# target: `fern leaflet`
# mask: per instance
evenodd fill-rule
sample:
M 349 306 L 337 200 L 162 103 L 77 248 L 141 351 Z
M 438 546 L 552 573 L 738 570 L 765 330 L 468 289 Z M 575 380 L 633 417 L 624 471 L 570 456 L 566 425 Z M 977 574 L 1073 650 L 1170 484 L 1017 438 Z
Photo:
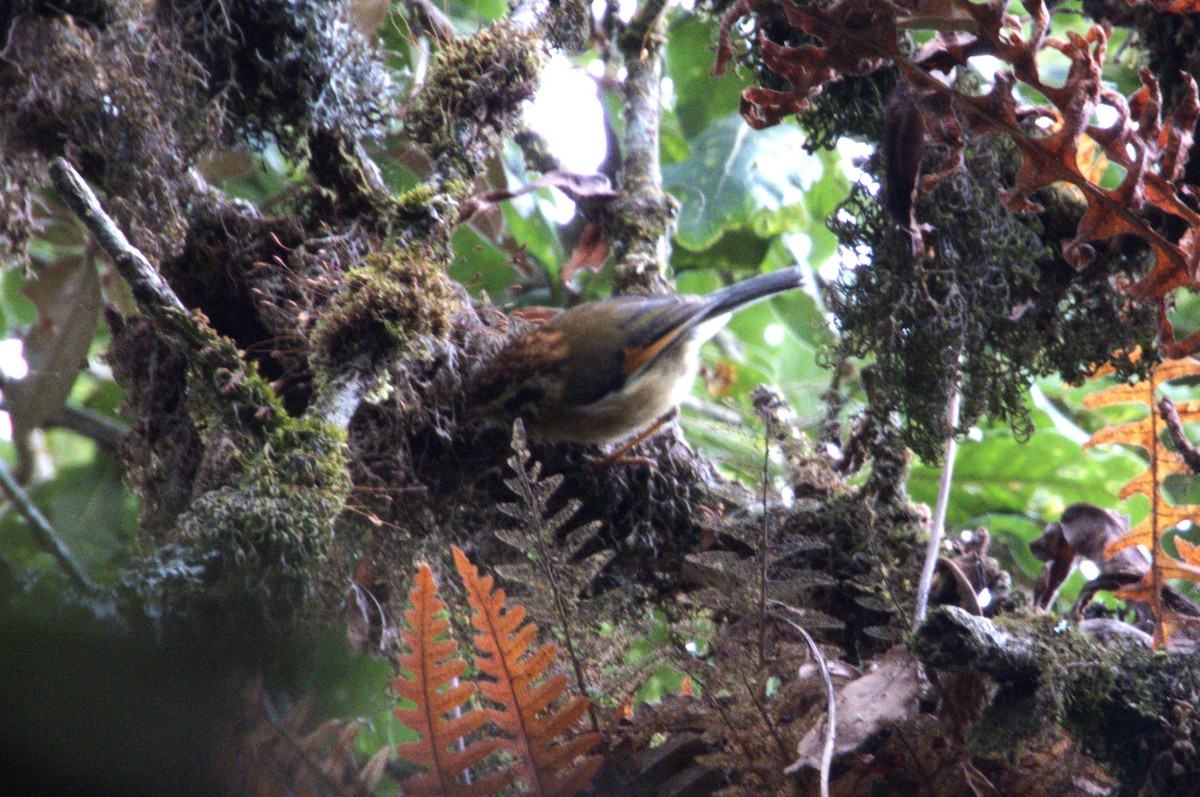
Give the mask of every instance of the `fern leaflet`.
M 479 681 L 480 693 L 501 708 L 487 709 L 488 717 L 510 737 L 499 744 L 516 759 L 511 771 L 538 797 L 570 797 L 584 788 L 600 766 L 601 757 L 585 755 L 599 742 L 599 733 L 583 733 L 566 742 L 555 741 L 582 717 L 590 703 L 582 695 L 571 698 L 557 711 L 550 706 L 564 691 L 569 681 L 565 675 L 556 675 L 535 686 L 534 681 L 541 678 L 558 653 L 555 645 L 549 643 L 529 653 L 538 626 L 524 622 L 525 608 L 518 604 L 505 607 L 505 591 L 493 588 L 493 577 L 483 577 L 457 546 L 451 550 L 473 609 L 472 624 L 479 633 L 474 641 L 481 654 L 474 659 L 477 669 L 492 680 Z
M 400 745 L 396 751 L 402 758 L 427 767 L 428 771 L 411 776 L 404 784 L 404 793 L 424 797 L 481 797 L 492 793 L 511 782 L 512 774 L 498 773 L 472 783 L 461 782 L 463 774 L 502 745 L 499 739 L 485 739 L 456 750 L 459 741 L 484 725 L 488 718 L 484 711 L 476 709 L 451 717 L 446 715 L 460 710 L 476 690 L 474 683 L 456 683 L 466 669 L 466 662 L 456 654 L 458 643 L 445 638 L 450 622 L 442 615 L 446 604 L 437 597 L 437 588 L 429 565 L 422 563 L 417 573 L 416 586 L 409 594 L 412 607 L 405 615 L 409 626 L 401 634 L 410 651 L 399 657 L 400 665 L 414 675 L 413 679 L 397 676 L 393 683 L 396 693 L 416 704 L 413 709 L 396 707 L 393 712 L 400 721 L 421 735 L 420 741 Z

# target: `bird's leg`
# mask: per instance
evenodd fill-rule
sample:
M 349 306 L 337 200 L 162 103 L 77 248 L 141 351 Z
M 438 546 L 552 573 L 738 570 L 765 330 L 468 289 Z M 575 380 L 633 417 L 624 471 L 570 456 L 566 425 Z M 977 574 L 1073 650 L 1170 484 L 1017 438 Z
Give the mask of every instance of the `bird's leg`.
M 603 470 L 616 465 L 626 465 L 643 464 L 653 468 L 657 467 L 655 461 L 647 457 L 633 456 L 627 456 L 631 450 L 660 431 L 662 427 L 678 416 L 679 411 L 676 406 L 663 415 L 644 430 L 638 433 L 622 444 L 615 451 L 593 460 L 594 467 L 598 470 Z

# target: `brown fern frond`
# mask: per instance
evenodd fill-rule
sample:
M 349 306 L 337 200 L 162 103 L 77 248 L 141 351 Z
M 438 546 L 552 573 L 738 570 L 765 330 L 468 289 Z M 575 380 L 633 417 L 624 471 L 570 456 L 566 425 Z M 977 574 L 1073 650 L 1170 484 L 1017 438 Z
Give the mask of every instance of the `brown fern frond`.
M 393 683 L 395 691 L 415 704 L 413 708 L 395 707 L 393 714 L 408 727 L 421 735 L 421 740 L 398 746 L 397 752 L 402 758 L 427 767 L 427 771 L 411 776 L 404 784 L 405 794 L 434 797 L 473 797 L 491 794 L 511 782 L 512 776 L 499 773 L 468 784 L 461 780 L 465 772 L 501 746 L 500 739 L 487 739 L 456 749 L 460 741 L 484 725 L 488 718 L 484 710 L 476 709 L 450 717 L 446 715 L 459 712 L 475 691 L 475 683 L 457 683 L 466 668 L 466 662 L 456 654 L 458 643 L 445 637 L 450 624 L 443 615 L 445 603 L 437 597 L 437 588 L 430 566 L 421 562 L 417 575 L 416 586 L 409 594 L 412 608 L 405 613 L 408 625 L 401 635 L 410 652 L 399 656 L 401 667 L 414 674 L 412 679 L 397 675 Z
M 726 786 L 714 793 L 729 797 L 790 796 L 801 794 L 798 782 L 784 771 L 794 759 L 799 742 L 812 723 L 811 712 L 820 710 L 823 694 L 816 686 L 812 674 L 806 672 L 807 648 L 780 616 L 797 617 L 795 611 L 772 603 L 763 626 L 759 617 L 723 627 L 719 640 L 714 640 L 712 658 L 680 658 L 677 662 L 700 688 L 692 727 L 701 729 L 708 749 L 696 756 L 696 764 L 703 769 L 726 773 Z M 675 734 L 680 728 L 662 728 L 663 735 Z M 766 655 L 759 659 L 765 645 Z
M 529 652 L 538 629 L 534 623 L 525 623 L 525 608 L 517 603 L 507 607 L 503 589 L 493 589 L 493 577 L 480 575 L 461 550 L 454 546 L 453 555 L 471 605 L 476 610 L 471 623 L 479 632 L 474 641 L 481 654 L 474 659 L 477 669 L 491 679 L 479 682 L 480 693 L 501 708 L 487 710 L 488 717 L 510 737 L 499 744 L 516 759 L 511 771 L 536 797 L 570 797 L 586 787 L 601 764 L 601 757 L 585 755 L 600 741 L 599 733 L 583 733 L 567 741 L 558 741 L 587 711 L 588 699 L 580 695 L 569 699 L 557 710 L 551 705 L 563 695 L 569 679 L 564 675 L 555 675 L 534 686 L 557 656 L 557 647 L 551 643 Z
M 1120 492 L 1122 500 L 1139 493 L 1149 498 L 1151 510 L 1147 517 L 1131 529 L 1108 542 L 1102 553 L 1107 560 L 1126 549 L 1141 544 L 1151 551 L 1151 567 L 1141 580 L 1118 589 L 1114 595 L 1125 599 L 1144 600 L 1150 605 L 1155 622 L 1155 640 L 1157 645 L 1165 645 L 1174 630 L 1185 625 L 1193 625 L 1196 619 L 1183 617 L 1162 603 L 1162 585 L 1166 579 L 1185 579 L 1200 582 L 1200 559 L 1195 548 L 1182 539 L 1175 540 L 1180 558 L 1171 557 L 1162 545 L 1163 533 L 1185 520 L 1200 521 L 1200 505 L 1172 505 L 1165 500 L 1162 489 L 1167 476 L 1191 471 L 1178 451 L 1167 448 L 1162 439 L 1162 422 L 1157 411 L 1157 391 L 1161 385 L 1179 378 L 1200 376 L 1200 362 L 1189 357 L 1164 361 L 1153 369 L 1148 380 L 1132 385 L 1116 385 L 1086 396 L 1083 402 L 1086 408 L 1134 403 L 1147 406 L 1147 416 L 1141 420 L 1100 429 L 1084 445 L 1085 449 L 1102 444 L 1118 443 L 1143 448 L 1150 455 L 1147 469 L 1126 483 Z M 1200 409 L 1188 403 L 1178 407 L 1180 422 L 1200 420 Z
M 260 795 L 290 795 L 294 797 L 371 797 L 383 774 L 391 750 L 385 746 L 361 766 L 355 759 L 355 741 L 362 722 L 331 719 L 310 730 L 309 717 L 313 695 L 306 695 L 282 716 L 268 710 L 261 676 L 253 676 L 239 687 L 238 696 L 248 713 L 239 726 L 230 748 L 219 751 L 218 755 L 235 757 L 223 762 L 222 771 L 229 773 L 222 793 Z

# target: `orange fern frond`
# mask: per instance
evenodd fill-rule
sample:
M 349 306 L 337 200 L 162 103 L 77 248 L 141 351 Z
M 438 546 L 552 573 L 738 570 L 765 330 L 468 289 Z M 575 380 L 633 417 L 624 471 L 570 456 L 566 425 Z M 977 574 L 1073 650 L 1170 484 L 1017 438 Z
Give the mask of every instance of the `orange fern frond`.
M 576 695 L 555 711 L 551 706 L 565 691 L 568 681 L 567 675 L 556 675 L 535 686 L 557 655 L 557 646 L 548 643 L 529 653 L 538 626 L 525 622 L 525 608 L 518 604 L 505 607 L 506 595 L 502 589 L 494 589 L 492 576 L 481 577 L 462 551 L 455 547 L 452 554 L 475 613 L 471 623 L 479 633 L 474 642 L 482 654 L 475 659 L 476 668 L 491 679 L 479 681 L 481 694 L 502 708 L 487 710 L 489 717 L 511 738 L 501 743 L 516 760 L 511 771 L 538 797 L 569 797 L 584 789 L 602 763 L 600 757 L 586 755 L 599 741 L 599 733 L 582 733 L 567 741 L 555 741 L 579 721 L 588 708 L 588 698 Z
M 422 562 L 417 573 L 416 587 L 408 594 L 413 607 L 405 613 L 408 626 L 401 634 L 410 652 L 399 656 L 401 667 L 414 674 L 412 680 L 398 675 L 393 682 L 395 692 L 416 704 L 414 708 L 394 708 L 393 713 L 401 722 L 421 735 L 420 741 L 399 745 L 396 752 L 404 759 L 427 767 L 427 771 L 411 776 L 404 784 L 404 793 L 421 797 L 481 797 L 492 793 L 511 781 L 511 776 L 495 775 L 469 784 L 461 781 L 465 772 L 501 746 L 501 740 L 487 739 L 459 748 L 460 741 L 483 725 L 488 717 L 484 711 L 476 709 L 451 717 L 446 714 L 459 711 L 475 691 L 475 683 L 456 683 L 465 670 L 466 662 L 456 654 L 458 643 L 445 637 L 450 623 L 442 614 L 446 604 L 437 597 L 437 588 L 430 566 Z
M 1200 376 L 1200 361 L 1190 358 L 1179 358 L 1165 361 L 1155 367 L 1146 381 L 1132 385 L 1116 385 L 1086 396 L 1083 403 L 1087 408 L 1132 403 L 1145 405 L 1149 411 L 1146 417 L 1138 421 L 1100 429 L 1084 444 L 1085 448 L 1103 444 L 1118 443 L 1144 448 L 1149 455 L 1149 467 L 1124 485 L 1119 494 L 1122 500 L 1141 493 L 1149 499 L 1151 510 L 1145 519 L 1105 547 L 1106 559 L 1131 546 L 1144 545 L 1151 551 L 1151 567 L 1141 581 L 1126 586 L 1114 593 L 1120 598 L 1146 601 L 1151 605 L 1156 625 L 1155 640 L 1158 645 L 1165 644 L 1173 630 L 1194 621 L 1177 615 L 1163 604 L 1161 596 L 1162 582 L 1168 579 L 1185 579 L 1200 582 L 1200 552 L 1182 539 L 1175 539 L 1180 558 L 1170 557 L 1162 545 L 1163 532 L 1186 520 L 1200 520 L 1200 505 L 1169 505 L 1163 496 L 1162 487 L 1168 475 L 1191 471 L 1179 453 L 1165 447 L 1162 438 L 1163 424 L 1157 407 L 1157 390 L 1162 384 L 1179 378 Z M 1200 406 L 1195 401 L 1177 406 L 1179 417 L 1186 421 L 1200 420 Z

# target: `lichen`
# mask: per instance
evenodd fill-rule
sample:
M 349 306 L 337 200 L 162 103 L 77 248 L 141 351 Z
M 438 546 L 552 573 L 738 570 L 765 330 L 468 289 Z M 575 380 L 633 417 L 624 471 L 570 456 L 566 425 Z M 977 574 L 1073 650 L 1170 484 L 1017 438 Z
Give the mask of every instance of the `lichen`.
M 305 155 L 308 136 L 315 131 L 334 131 L 355 139 L 379 134 L 392 115 L 398 89 L 373 48 L 347 19 L 347 3 L 316 0 L 172 0 L 155 4 L 155 16 L 166 27 L 182 31 L 181 48 L 205 70 L 208 96 L 224 98 L 226 135 L 229 140 L 247 139 L 258 146 L 274 143 L 289 155 Z

